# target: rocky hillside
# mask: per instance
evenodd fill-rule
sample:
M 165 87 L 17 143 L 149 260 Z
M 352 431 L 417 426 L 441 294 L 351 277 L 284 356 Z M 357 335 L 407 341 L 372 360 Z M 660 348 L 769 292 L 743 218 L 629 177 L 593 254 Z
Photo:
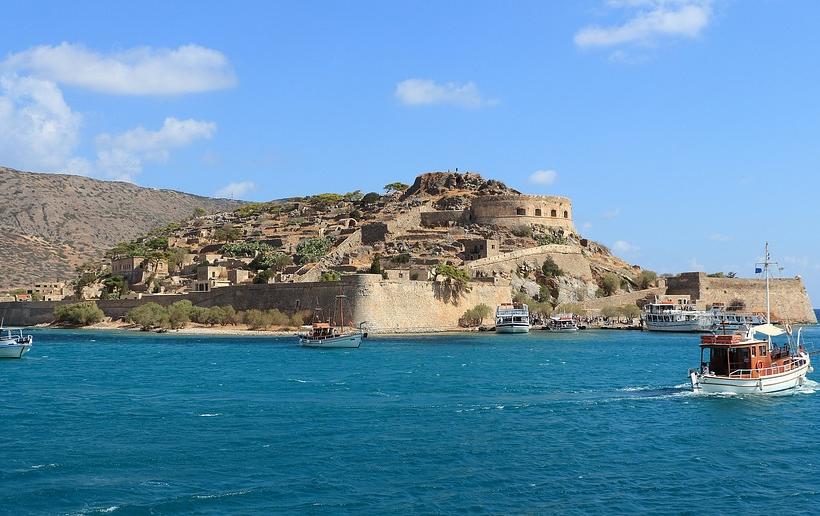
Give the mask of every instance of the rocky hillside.
M 79 176 L 23 172 L 0 167 L 0 190 L 2 197 L 0 204 L 0 289 L 27 285 L 36 281 L 70 279 L 75 276 L 74 266 L 98 256 L 118 242 L 132 239 L 157 227 L 189 217 L 197 206 L 211 212 L 233 210 L 241 202 L 196 196 L 175 191 L 144 188 L 128 183 L 103 181 Z

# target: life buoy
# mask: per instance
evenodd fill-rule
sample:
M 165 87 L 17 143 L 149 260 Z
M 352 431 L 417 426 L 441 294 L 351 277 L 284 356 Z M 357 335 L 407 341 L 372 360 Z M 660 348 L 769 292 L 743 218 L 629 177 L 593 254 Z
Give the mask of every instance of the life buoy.
M 756 369 L 761 370 L 759 369 L 763 369 L 763 363 L 762 361 L 758 361 L 756 365 Z

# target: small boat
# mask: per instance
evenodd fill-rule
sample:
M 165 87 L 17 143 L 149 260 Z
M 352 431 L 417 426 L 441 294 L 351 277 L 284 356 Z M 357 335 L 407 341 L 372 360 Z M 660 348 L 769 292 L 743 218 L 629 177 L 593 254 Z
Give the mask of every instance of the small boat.
M 546 328 L 551 331 L 562 332 L 574 332 L 580 330 L 572 314 L 558 314 L 551 317 Z
M 33 338 L 30 334 L 25 336 L 22 329 L 18 329 L 4 328 L 0 327 L 0 358 L 20 358 L 31 349 Z
M 770 259 L 767 243 L 762 267 L 766 276 L 766 323 L 749 328 L 747 332 L 721 335 L 705 335 L 701 337 L 701 359 L 699 368 L 688 370 L 693 391 L 707 393 L 764 394 L 780 393 L 798 388 L 804 384 L 807 373 L 813 371 L 809 354 L 802 339 L 802 328 L 798 329 L 796 340 L 792 342 L 792 327 L 787 324 L 785 330 L 771 324 L 771 315 L 769 289 L 769 267 L 774 264 Z M 788 338 L 785 343 L 775 344 L 772 339 L 785 334 Z M 764 335 L 765 339 L 756 338 L 757 334 Z
M 765 324 L 766 320 L 765 314 L 744 313 L 728 310 L 718 307 L 713 307 L 711 311 L 713 318 L 713 328 L 717 330 L 734 331 L 738 331 L 742 329 Z
M 495 329 L 496 333 L 503 333 L 507 334 L 516 333 L 529 333 L 531 326 L 528 305 L 521 303 L 504 303 L 497 306 L 496 315 L 496 324 Z
M 300 345 L 304 347 L 325 348 L 360 348 L 361 341 L 365 334 L 361 326 L 357 329 L 352 327 L 352 323 L 348 326 L 344 326 L 344 304 L 347 299 L 345 295 L 337 295 L 334 307 L 338 309 L 338 316 L 336 325 L 331 321 L 321 321 L 321 307 L 317 307 L 314 312 L 314 320 L 308 331 L 298 335 Z

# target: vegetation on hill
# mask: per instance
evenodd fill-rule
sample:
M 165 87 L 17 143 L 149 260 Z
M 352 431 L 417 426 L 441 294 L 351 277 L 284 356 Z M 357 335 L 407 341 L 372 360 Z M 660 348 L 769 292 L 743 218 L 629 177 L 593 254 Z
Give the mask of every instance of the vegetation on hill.
M 59 305 L 54 309 L 54 314 L 55 322 L 62 324 L 76 326 L 85 326 L 95 324 L 101 322 L 105 317 L 104 312 L 93 302 L 89 301 L 79 303 Z

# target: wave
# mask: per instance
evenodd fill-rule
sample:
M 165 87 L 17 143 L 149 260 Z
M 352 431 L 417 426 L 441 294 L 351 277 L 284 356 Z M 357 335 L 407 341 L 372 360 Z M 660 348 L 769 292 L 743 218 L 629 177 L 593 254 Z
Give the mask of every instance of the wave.
M 201 413 L 203 414 L 198 414 L 198 417 L 213 417 L 220 416 L 223 414 L 219 413 Z

